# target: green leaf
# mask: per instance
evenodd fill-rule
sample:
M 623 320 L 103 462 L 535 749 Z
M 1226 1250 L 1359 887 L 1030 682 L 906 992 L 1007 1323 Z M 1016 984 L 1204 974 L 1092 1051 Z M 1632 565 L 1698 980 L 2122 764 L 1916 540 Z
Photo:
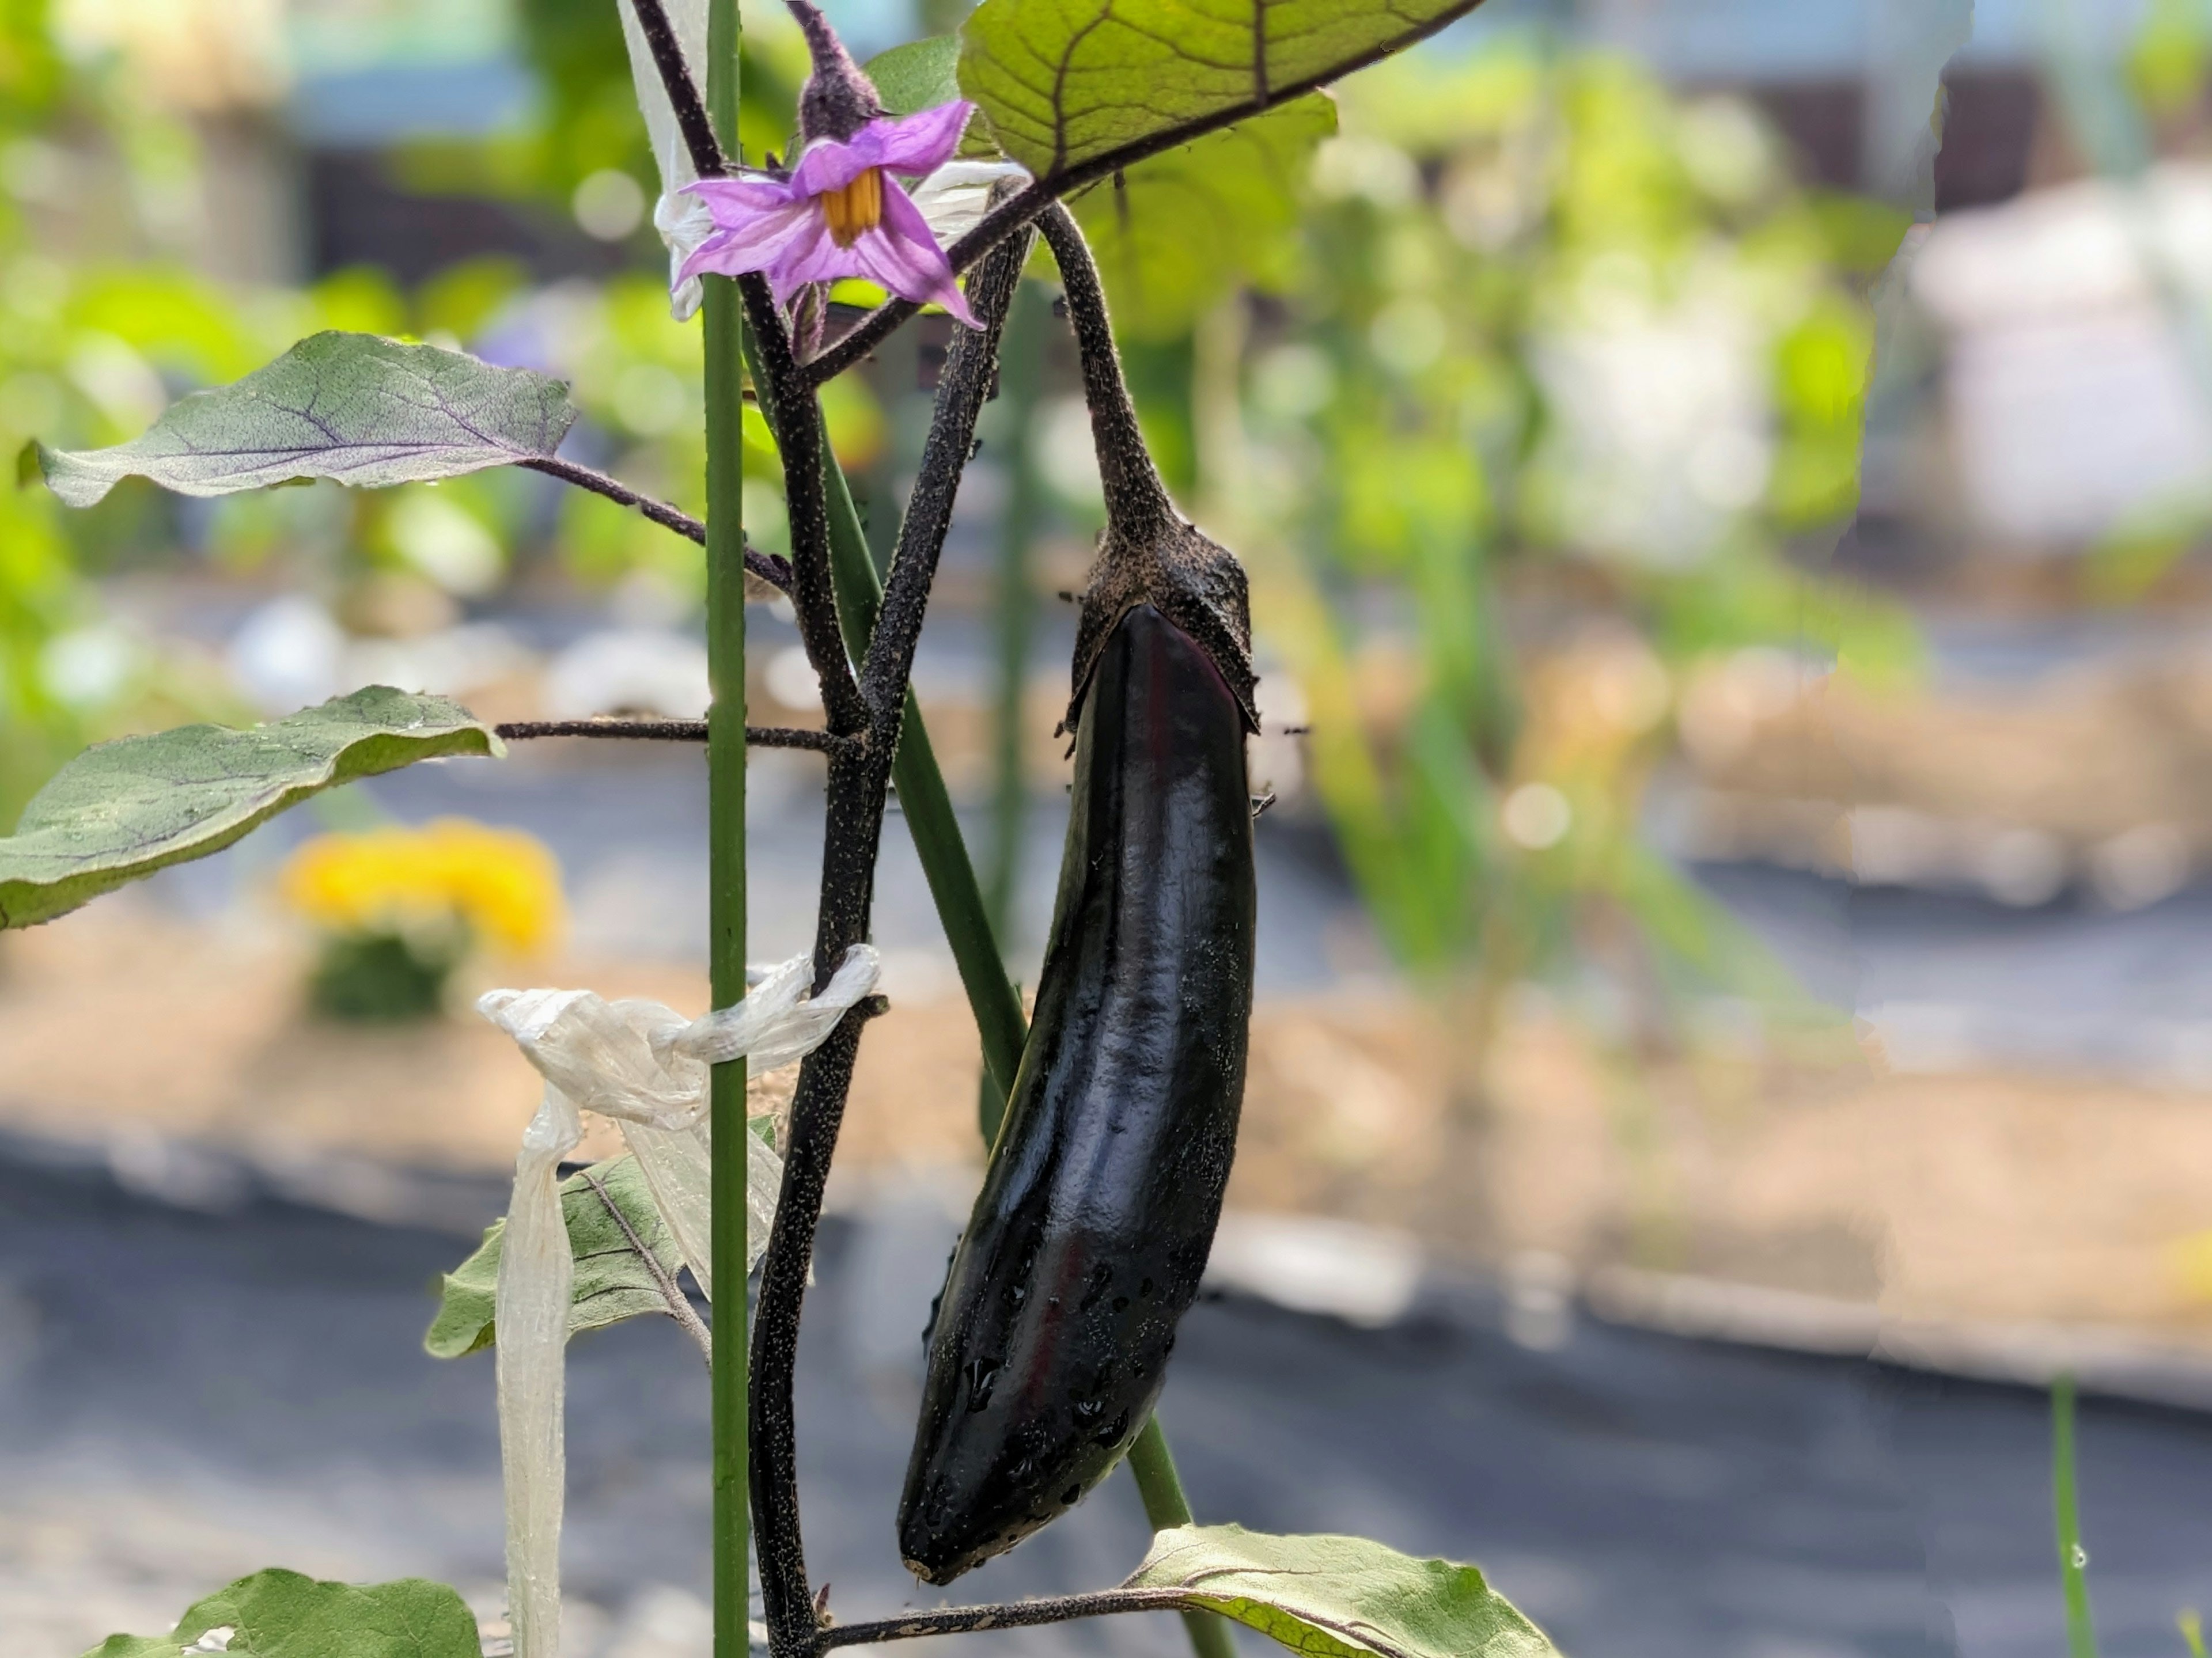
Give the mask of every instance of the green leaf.
M 956 33 L 923 38 L 889 50 L 866 60 L 864 70 L 876 86 L 884 111 L 894 115 L 906 115 L 961 98 L 957 70 L 962 41 Z
M 417 1577 L 366 1587 L 313 1580 L 296 1572 L 271 1569 L 240 1579 L 188 1608 L 172 1634 L 161 1638 L 114 1634 L 84 1658 L 179 1658 L 212 1631 L 231 1630 L 226 1646 L 210 1643 L 201 1650 L 225 1652 L 240 1658 L 479 1658 L 480 1639 L 477 1622 L 455 1589 Z
M 1068 186 L 1098 178 L 1305 94 L 1418 41 L 1474 9 L 1477 0 L 1276 0 L 1256 7 L 1250 0 L 985 0 L 963 25 L 958 81 L 965 94 L 982 107 L 1003 149 L 1042 179 Z
M 204 497 L 316 477 L 368 488 L 443 478 L 554 454 L 576 415 L 562 383 L 528 370 L 493 367 L 462 353 L 363 334 L 328 331 L 308 337 L 270 364 L 228 386 L 193 394 L 171 405 L 142 436 L 115 447 L 76 452 L 38 449 L 47 486 L 69 506 L 91 507 L 126 476 L 142 476 L 181 494 Z
M 1247 280 L 1268 285 L 1290 257 L 1297 222 L 1297 186 L 1316 146 L 1336 130 L 1336 107 L 1325 94 L 1310 94 L 1133 167 L 1119 179 L 1102 181 L 1072 197 L 1069 203 L 1097 258 L 1117 332 L 1139 338 L 1179 337 L 1230 288 Z
M 673 1236 L 662 1220 L 635 1158 L 626 1154 L 580 1172 L 561 1183 L 563 1213 L 575 1264 L 568 1329 L 570 1336 L 646 1314 L 673 1315 L 670 1295 L 683 1260 Z M 494 1345 L 495 1297 L 505 1222 L 502 1218 L 485 1230 L 481 1246 L 453 1272 L 443 1276 L 441 1307 L 424 1339 L 424 1349 L 434 1357 L 453 1359 Z M 648 1252 L 641 1254 L 631 1235 Z
M 891 115 L 907 115 L 963 98 L 957 74 L 962 39 L 955 33 L 924 38 L 886 51 L 868 60 L 863 68 L 877 87 L 883 109 Z M 1002 154 L 985 120 L 971 118 L 957 153 L 965 159 L 998 159 Z
M 27 926 L 64 914 L 98 896 L 169 865 L 208 856 L 238 840 L 266 819 L 323 790 L 422 760 L 455 755 L 495 756 L 505 750 L 491 730 L 448 699 L 373 687 L 246 732 L 201 724 L 94 745 L 65 764 L 25 807 L 13 837 L 0 837 L 0 928 Z
M 1297 222 L 1296 185 L 1316 143 L 1335 131 L 1335 106 L 1326 96 L 1310 95 L 1272 109 L 1258 118 L 1137 165 L 1124 176 L 1074 195 L 1070 203 L 1098 259 L 1118 329 L 1139 338 L 1178 337 L 1232 284 L 1267 277 L 1285 261 Z M 960 36 L 947 34 L 915 41 L 871 58 L 866 67 L 890 113 L 906 114 L 959 98 Z M 976 120 L 963 139 L 963 155 L 998 156 L 1000 153 L 984 121 Z
M 1333 1658 L 1556 1658 L 1555 1649 L 1538 1629 L 1487 1584 L 1479 1569 L 1445 1561 L 1410 1558 L 1367 1539 L 1340 1535 L 1271 1536 L 1231 1526 L 1177 1527 L 1162 1532 L 1127 1588 L 1179 1590 L 1188 1608 L 1213 1611 L 1253 1627 L 1296 1651 Z

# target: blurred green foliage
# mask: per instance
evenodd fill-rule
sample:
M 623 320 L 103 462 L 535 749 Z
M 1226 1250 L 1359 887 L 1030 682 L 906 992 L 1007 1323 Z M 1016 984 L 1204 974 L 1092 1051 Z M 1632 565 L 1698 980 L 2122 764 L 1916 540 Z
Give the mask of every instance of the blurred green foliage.
M 1880 204 L 1798 188 L 1775 137 L 1740 102 L 1676 96 L 1631 64 L 1528 35 L 1405 59 L 1102 182 L 1073 203 L 1100 255 L 1146 426 L 1173 486 L 1249 541 L 1264 638 L 1294 672 L 1313 723 L 1310 768 L 1363 891 L 1400 959 L 1425 973 L 1504 984 L 1592 953 L 1651 983 L 1771 988 L 1766 964 L 1641 839 L 1644 797 L 1686 684 L 1738 650 L 1779 644 L 1876 676 L 1910 670 L 1913 635 L 1897 613 L 1820 574 L 1817 551 L 1852 512 L 1874 325 L 1864 295 L 1905 227 Z M 214 665 L 104 616 L 94 582 L 189 544 L 216 571 L 279 571 L 358 628 L 397 586 L 466 598 L 514 580 L 538 559 L 588 585 L 643 574 L 683 604 L 700 596 L 696 550 L 600 498 L 499 473 L 359 496 L 322 485 L 184 509 L 132 488 L 67 525 L 36 489 L 0 500 L 0 823 L 56 762 L 89 738 L 222 707 L 231 695 Z M 663 251 L 641 225 L 633 275 L 533 288 L 511 263 L 475 261 L 405 292 L 378 271 L 344 271 L 300 293 L 235 294 L 161 261 L 62 263 L 37 252 L 36 203 L 0 200 L 0 441 L 95 445 L 130 436 L 178 392 L 240 375 L 318 326 L 453 341 L 568 379 L 592 462 L 696 513 L 703 466 L 695 334 L 669 317 Z M 402 168 L 412 183 L 526 196 L 565 210 L 580 183 L 614 168 L 654 193 L 618 19 L 601 0 L 522 0 L 520 31 L 545 90 L 533 128 L 486 144 L 414 147 Z M 40 143 L 64 118 L 133 135 L 111 145 L 125 169 L 175 169 L 110 82 L 54 56 L 38 0 L 0 0 L 0 116 L 11 143 Z M 780 6 L 747 9 L 744 148 L 753 161 L 786 147 L 805 52 Z M 832 441 L 855 471 L 896 446 L 866 380 L 848 375 L 828 389 Z M 779 550 L 783 513 L 766 431 L 748 431 L 748 534 Z M 2172 43 L 2142 55 L 2137 76 L 2175 76 Z

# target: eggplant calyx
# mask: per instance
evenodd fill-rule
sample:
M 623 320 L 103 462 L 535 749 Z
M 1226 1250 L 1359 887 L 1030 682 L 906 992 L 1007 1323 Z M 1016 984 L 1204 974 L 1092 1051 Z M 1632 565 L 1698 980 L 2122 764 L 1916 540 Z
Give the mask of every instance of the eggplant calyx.
M 1116 628 L 1133 610 L 1150 604 L 1193 640 L 1220 674 L 1237 703 L 1249 733 L 1261 729 L 1255 704 L 1247 576 L 1236 557 L 1168 508 L 1133 535 L 1118 517 L 1110 519 L 1082 598 L 1073 660 L 1072 697 L 1060 732 L 1073 732 L 1098 659 Z

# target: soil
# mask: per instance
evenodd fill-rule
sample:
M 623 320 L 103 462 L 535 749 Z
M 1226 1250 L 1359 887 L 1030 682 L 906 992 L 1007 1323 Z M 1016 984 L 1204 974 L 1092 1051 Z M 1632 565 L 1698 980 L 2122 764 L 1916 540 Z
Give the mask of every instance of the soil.
M 1255 1011 L 1244 1130 L 1229 1199 L 1233 1208 L 1333 1216 L 1413 1232 L 1440 1255 L 1574 1276 L 1621 1264 L 1877 1304 L 1885 1320 L 2106 1327 L 2212 1352 L 2212 1104 L 2201 1094 L 2044 1074 L 1889 1075 L 1839 1032 L 1756 1050 L 1608 1056 L 1536 1002 L 1514 1006 L 1472 1081 L 1442 1017 L 1415 998 L 1376 995 L 1262 1001 Z M 465 1011 L 419 1026 L 352 1029 L 315 1020 L 302 1009 L 305 941 L 268 917 L 186 926 L 128 893 L 5 942 L 0 951 L 0 1127 L 119 1147 L 167 1141 L 209 1143 L 278 1164 L 341 1153 L 416 1169 L 492 1173 L 509 1166 L 540 1084 L 503 1035 Z M 867 1034 L 839 1157 L 845 1189 L 941 1170 L 973 1175 L 977 1042 L 963 1003 L 896 1004 Z M 492 981 L 587 984 L 610 996 L 652 996 L 688 1013 L 705 1007 L 703 978 L 681 965 L 569 958 L 457 987 L 456 1008 Z M 586 1154 L 615 1150 L 611 1128 L 598 1125 Z

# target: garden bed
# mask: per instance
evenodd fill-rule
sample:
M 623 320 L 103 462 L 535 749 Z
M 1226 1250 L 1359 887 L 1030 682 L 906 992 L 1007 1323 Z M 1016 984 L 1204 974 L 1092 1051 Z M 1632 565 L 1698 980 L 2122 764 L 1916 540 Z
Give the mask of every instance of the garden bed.
M 2204 1095 L 2100 1078 L 1985 1070 L 1944 1075 L 1884 1075 L 1845 1040 L 1794 1050 L 1609 1059 L 1534 1000 L 1509 1012 L 1477 1089 L 1458 1081 L 1444 1023 L 1416 1002 L 1369 997 L 1263 999 L 1254 1016 L 1252 1068 L 1231 1210 L 1329 1216 L 1413 1233 L 1436 1255 L 1500 1267 L 1510 1281 L 1577 1287 L 1620 1267 L 1792 1293 L 1898 1326 L 2037 1326 L 2212 1352 L 2212 1111 Z M 303 948 L 287 930 L 251 917 L 191 926 L 127 896 L 8 940 L 0 957 L 0 1127 L 43 1137 L 105 1142 L 121 1167 L 157 1168 L 162 1145 L 212 1145 L 276 1170 L 343 1164 L 362 1209 L 376 1201 L 364 1168 L 493 1175 L 509 1167 L 539 1084 L 501 1032 L 466 1014 L 419 1027 L 342 1027 L 310 1019 L 301 1009 Z M 973 1173 L 976 1039 L 963 1004 L 896 997 L 866 1041 L 840 1162 L 848 1199 L 876 1182 Z M 703 977 L 679 964 L 566 959 L 532 969 L 526 979 L 703 1007 Z M 613 1146 L 603 1124 L 582 1153 Z

